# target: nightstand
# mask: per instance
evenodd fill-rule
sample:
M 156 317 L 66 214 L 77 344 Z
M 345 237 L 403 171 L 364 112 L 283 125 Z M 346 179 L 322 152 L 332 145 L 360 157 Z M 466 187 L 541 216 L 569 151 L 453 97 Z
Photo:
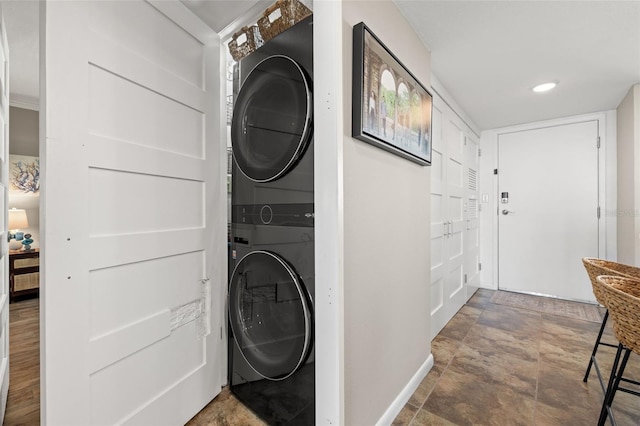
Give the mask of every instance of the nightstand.
M 34 251 L 29 252 L 19 251 L 9 251 L 9 266 L 10 302 L 12 302 L 17 298 L 29 295 L 39 295 L 39 248 Z

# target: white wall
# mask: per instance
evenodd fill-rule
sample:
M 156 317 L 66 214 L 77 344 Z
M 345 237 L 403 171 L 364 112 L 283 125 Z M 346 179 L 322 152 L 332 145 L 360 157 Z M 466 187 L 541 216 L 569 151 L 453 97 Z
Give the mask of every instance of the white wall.
M 430 279 L 430 169 L 419 165 L 351 137 L 352 27 L 363 20 L 427 88 L 430 82 L 430 54 L 390 0 L 371 2 L 354 1 L 316 0 L 314 4 L 314 62 L 315 150 L 316 314 L 316 415 L 318 424 L 374 425 L 378 422 L 389 425 L 429 369 L 433 359 L 430 353 L 429 285 Z
M 640 84 L 636 84 L 630 90 L 617 108 L 618 159 L 618 200 L 617 209 L 611 212 L 617 216 L 618 224 L 617 234 L 618 248 L 618 262 L 634 265 L 640 265 L 640 198 L 638 193 L 640 189 L 640 167 L 636 166 L 640 158 Z
M 498 194 L 497 177 L 494 173 L 494 169 L 498 169 L 497 146 L 498 135 L 502 133 L 526 130 L 549 126 L 567 124 L 589 120 L 599 120 L 599 130 L 601 141 L 601 147 L 599 157 L 599 187 L 601 214 L 601 225 L 599 230 L 600 240 L 600 257 L 612 259 L 617 258 L 616 215 L 610 213 L 615 208 L 617 199 L 616 188 L 617 184 L 616 163 L 616 112 L 611 110 L 602 112 L 531 123 L 504 128 L 482 131 L 480 145 L 482 152 L 480 159 L 480 186 L 481 210 L 480 214 L 481 246 L 480 253 L 482 268 L 480 279 L 480 286 L 485 288 L 498 289 L 498 243 L 497 224 Z M 482 200 L 486 196 L 486 203 Z
M 345 424 L 375 424 L 430 357 L 429 319 L 430 295 L 430 168 L 419 165 L 351 137 L 352 27 L 362 20 L 426 87 L 430 87 L 430 53 L 406 22 L 391 0 L 372 2 L 345 1 L 343 5 L 344 33 L 343 43 L 344 127 L 343 163 L 344 171 L 344 254 Z

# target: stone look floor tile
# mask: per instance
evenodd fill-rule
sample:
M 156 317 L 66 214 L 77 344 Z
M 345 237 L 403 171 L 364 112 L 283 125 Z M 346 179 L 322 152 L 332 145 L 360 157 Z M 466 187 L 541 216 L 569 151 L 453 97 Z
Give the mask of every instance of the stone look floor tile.
M 542 365 L 553 365 L 555 368 L 573 372 L 571 374 L 576 376 L 582 378 L 586 370 L 589 360 L 592 348 L 584 347 L 579 348 L 560 343 L 545 341 L 540 342 L 540 360 Z M 603 373 L 610 370 L 610 365 L 599 363 L 600 368 L 605 367 Z
M 506 386 L 528 398 L 535 399 L 537 382 L 535 372 L 539 366 L 537 361 L 527 361 L 509 354 L 493 350 L 479 350 L 463 344 L 447 369 L 463 374 L 471 374 L 484 383 Z
M 433 368 L 422 381 L 416 390 L 411 397 L 408 403 L 416 407 L 421 407 L 435 386 L 438 380 L 440 379 L 442 370 Z
M 468 306 L 474 307 L 482 309 L 489 303 L 494 291 L 488 291 L 484 289 L 479 289 L 472 297 L 467 303 L 467 307 Z
M 548 341 L 552 341 L 558 344 L 569 347 L 573 347 L 582 351 L 592 349 L 594 343 L 601 324 L 585 321 L 579 321 L 567 318 L 559 317 L 551 318 L 543 315 L 542 327 L 541 331 L 543 339 Z
M 573 410 L 568 407 L 561 409 L 549 406 L 540 402 L 537 402 L 535 412 L 535 416 L 534 421 L 536 426 L 583 425 L 593 425 L 597 424 L 597 414 L 595 414 L 595 410 L 591 411 L 581 410 Z
M 431 342 L 438 380 L 411 422 L 411 426 L 434 425 L 470 425 L 475 424 L 556 426 L 596 424 L 602 402 L 602 392 L 594 372 L 586 384 L 582 380 L 600 324 L 534 312 L 490 303 L 493 291 L 479 290 L 472 298 L 467 306 L 481 311 L 474 324 L 469 310 L 458 316 Z M 612 407 L 619 425 L 640 425 L 640 398 L 618 391 Z M 606 380 L 609 375 L 616 349 L 600 346 L 597 357 Z M 625 376 L 637 379 L 640 375 L 640 355 L 632 354 Z M 610 324 L 605 330 L 605 341 L 616 342 Z M 472 324 L 461 341 L 468 324 Z
M 440 417 L 425 410 L 420 409 L 417 414 L 411 423 L 411 426 L 455 426 L 455 424 L 447 420 Z
M 500 305 L 496 305 L 489 303 L 476 322 L 480 325 L 483 325 L 511 332 L 518 335 L 535 338 L 539 336 L 542 324 L 542 319 L 540 314 L 532 311 Z
M 434 368 L 438 368 L 443 369 L 450 363 L 461 344 L 462 344 L 461 340 L 456 340 L 439 334 L 432 342 L 431 347 L 432 354 L 434 358 Z
M 482 351 L 498 351 L 512 355 L 526 361 L 538 361 L 539 349 L 539 340 L 538 336 L 525 336 L 512 330 L 507 331 L 493 327 L 476 324 L 470 331 L 464 342 L 468 345 Z
M 212 426 L 233 426 L 237 425 L 250 426 L 266 426 L 266 424 L 232 395 L 228 388 L 224 388 L 218 396 L 212 401 L 201 411 L 188 422 L 186 426 L 199 426 L 203 425 Z
M 585 411 L 591 413 L 596 420 L 602 400 L 602 391 L 596 379 L 584 384 L 580 372 L 573 369 L 568 369 L 549 363 L 541 362 L 538 379 L 538 391 L 537 400 L 547 405 L 561 409 L 563 408 L 567 409 Z
M 410 425 L 415 416 L 419 409 L 409 403 L 405 405 L 392 424 L 394 426 L 405 426 Z
M 467 373 L 463 374 L 447 369 L 423 406 L 424 410 L 456 424 L 479 424 L 486 425 L 490 424 L 513 425 L 530 425 L 533 421 L 535 401 L 525 397 L 506 386 L 483 382 L 482 377 Z
M 482 309 L 469 306 L 463 306 L 447 325 L 443 329 L 440 333 L 440 335 L 456 340 L 463 340 L 466 336 L 471 328 L 475 323 L 482 312 Z

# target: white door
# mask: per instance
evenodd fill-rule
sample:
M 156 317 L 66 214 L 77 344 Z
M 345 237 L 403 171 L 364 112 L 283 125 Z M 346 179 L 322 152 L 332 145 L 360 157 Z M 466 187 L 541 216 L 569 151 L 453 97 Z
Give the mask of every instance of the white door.
M 444 289 L 445 271 L 445 249 L 446 229 L 448 225 L 445 218 L 445 191 L 446 179 L 444 167 L 444 150 L 442 137 L 443 111 L 445 105 L 438 97 L 434 97 L 432 117 L 432 151 L 431 178 L 431 299 L 431 338 L 435 337 L 448 321 L 445 305 Z
M 51 1 L 44 4 L 45 137 L 41 151 L 43 158 L 43 212 L 42 355 L 42 424 L 59 425 L 131 424 L 166 425 L 184 424 L 220 391 L 226 362 L 222 341 L 223 308 L 226 291 L 226 151 L 221 134 L 220 39 L 179 2 Z
M 0 420 L 4 418 L 7 400 L 9 383 L 9 300 L 8 267 L 7 222 L 6 214 L 7 199 L 9 136 L 9 54 L 4 21 L 0 6 L 0 222 L 4 230 L 0 236 L 1 240 L 0 245 Z
M 464 147 L 465 135 L 463 129 L 464 125 L 458 117 L 452 114 L 443 122 L 443 138 L 447 147 L 446 160 L 446 183 L 445 211 L 448 222 L 445 252 L 446 263 L 445 274 L 445 292 L 447 299 L 449 320 L 466 303 L 466 285 L 464 281 L 464 232 L 465 228 L 464 203 L 465 184 Z
M 464 267 L 465 273 L 464 278 L 466 285 L 479 286 L 479 280 L 480 247 L 479 224 L 479 150 L 477 141 L 472 136 L 467 136 L 465 140 L 465 171 L 466 169 L 465 201 L 464 205 L 465 213 L 464 250 Z M 473 295 L 467 294 L 467 299 Z
M 585 279 L 581 258 L 587 256 L 598 257 L 598 121 L 588 121 L 581 123 L 562 125 L 498 135 L 499 166 L 498 170 L 499 190 L 498 198 L 499 236 L 499 289 L 539 294 L 574 300 L 595 301 L 589 281 Z
M 463 161 L 464 157 L 464 140 L 463 123 L 444 102 L 440 97 L 434 95 L 432 129 L 433 149 L 431 171 L 431 254 L 431 338 L 435 337 L 444 326 L 466 302 L 466 285 L 464 281 L 463 255 L 464 247 L 464 190 L 465 182 Z

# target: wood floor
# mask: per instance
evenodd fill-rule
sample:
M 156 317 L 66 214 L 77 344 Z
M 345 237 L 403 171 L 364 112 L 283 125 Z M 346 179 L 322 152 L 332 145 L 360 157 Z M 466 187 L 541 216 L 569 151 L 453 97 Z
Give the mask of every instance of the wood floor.
M 10 382 L 7 407 L 3 426 L 26 425 L 40 425 L 40 382 L 39 327 L 39 298 L 15 302 L 10 304 Z

